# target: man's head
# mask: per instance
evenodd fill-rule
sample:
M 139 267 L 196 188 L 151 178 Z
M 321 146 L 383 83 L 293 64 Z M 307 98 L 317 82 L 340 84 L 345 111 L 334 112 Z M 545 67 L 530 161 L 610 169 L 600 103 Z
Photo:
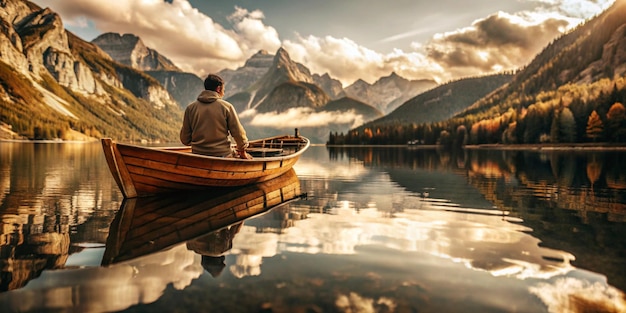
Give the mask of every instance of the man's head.
M 210 90 L 215 91 L 219 93 L 223 96 L 224 90 L 224 83 L 223 79 L 219 76 L 214 74 L 209 74 L 205 80 L 204 83 L 205 90 Z

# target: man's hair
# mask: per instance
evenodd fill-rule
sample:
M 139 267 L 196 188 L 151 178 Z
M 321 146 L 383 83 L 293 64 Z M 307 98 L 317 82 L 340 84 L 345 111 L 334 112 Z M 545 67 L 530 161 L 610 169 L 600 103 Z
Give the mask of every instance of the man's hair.
M 216 91 L 216 90 L 218 86 L 222 86 L 224 85 L 224 81 L 220 76 L 213 74 L 209 74 L 205 80 L 204 83 L 205 90 L 209 90 Z

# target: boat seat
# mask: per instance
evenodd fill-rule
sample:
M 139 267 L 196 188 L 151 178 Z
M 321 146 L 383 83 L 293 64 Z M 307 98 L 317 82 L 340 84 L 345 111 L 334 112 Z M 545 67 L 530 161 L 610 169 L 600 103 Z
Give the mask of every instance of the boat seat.
M 276 156 L 282 153 L 284 149 L 276 148 L 249 148 L 245 150 L 248 153 L 252 156 L 255 157 L 269 157 Z

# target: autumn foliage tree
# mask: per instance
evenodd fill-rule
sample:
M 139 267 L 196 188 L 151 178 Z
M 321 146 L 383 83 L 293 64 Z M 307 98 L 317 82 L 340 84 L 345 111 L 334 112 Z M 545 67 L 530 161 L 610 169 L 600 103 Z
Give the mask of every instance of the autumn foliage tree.
M 612 105 L 607 113 L 607 126 L 608 136 L 611 141 L 618 142 L 626 142 L 626 110 L 622 103 L 617 102 Z
M 594 142 L 598 141 L 602 136 L 604 129 L 604 125 L 597 112 L 594 110 L 589 116 L 586 129 L 585 137 Z

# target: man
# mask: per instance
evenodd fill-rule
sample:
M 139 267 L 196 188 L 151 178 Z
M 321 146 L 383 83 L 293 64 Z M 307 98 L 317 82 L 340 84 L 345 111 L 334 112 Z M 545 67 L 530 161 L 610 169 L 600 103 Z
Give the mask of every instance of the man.
M 191 146 L 194 153 L 212 156 L 225 157 L 238 157 L 244 159 L 249 159 L 253 158 L 244 150 L 248 145 L 248 140 L 244 129 L 232 104 L 222 99 L 224 95 L 224 82 L 222 78 L 214 74 L 209 74 L 204 83 L 205 90 L 201 92 L 197 99 L 186 108 L 184 116 L 183 123 L 180 133 L 180 140 L 185 145 Z M 228 137 L 229 135 L 233 137 L 236 143 L 236 152 L 231 147 L 231 143 Z

